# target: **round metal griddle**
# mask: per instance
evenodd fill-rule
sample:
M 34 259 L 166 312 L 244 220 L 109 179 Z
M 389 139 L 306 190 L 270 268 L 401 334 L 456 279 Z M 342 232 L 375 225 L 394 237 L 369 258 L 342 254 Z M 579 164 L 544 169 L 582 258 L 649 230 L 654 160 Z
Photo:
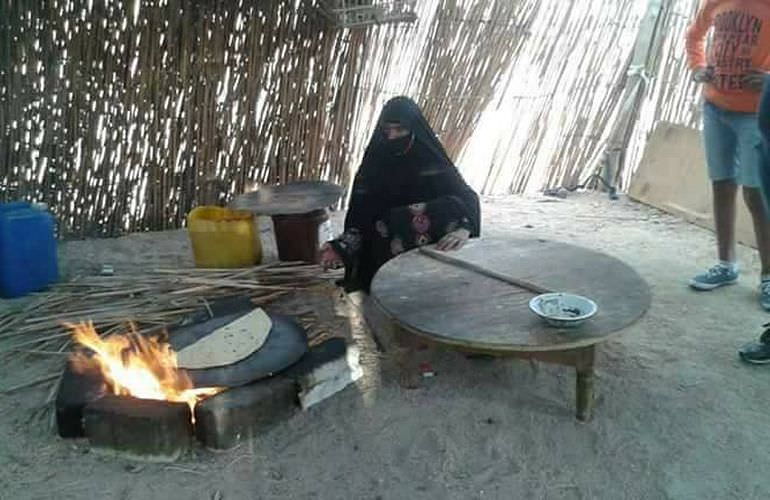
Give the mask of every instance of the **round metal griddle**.
M 237 196 L 230 204 L 230 208 L 252 212 L 258 215 L 290 215 L 303 214 L 335 205 L 339 200 L 343 191 L 342 187 L 332 183 L 320 181 L 300 181 L 291 183 L 259 187 L 259 190 Z
M 272 327 L 263 345 L 246 358 L 233 364 L 211 368 L 186 370 L 196 388 L 203 387 L 236 387 L 269 377 L 288 368 L 300 360 L 309 348 L 305 330 L 290 317 L 273 314 L 268 314 L 272 322 Z M 170 332 L 169 342 L 174 350 L 179 350 L 193 343 L 251 311 L 256 307 L 252 304 L 237 302 L 215 312 L 213 318 L 179 327 Z

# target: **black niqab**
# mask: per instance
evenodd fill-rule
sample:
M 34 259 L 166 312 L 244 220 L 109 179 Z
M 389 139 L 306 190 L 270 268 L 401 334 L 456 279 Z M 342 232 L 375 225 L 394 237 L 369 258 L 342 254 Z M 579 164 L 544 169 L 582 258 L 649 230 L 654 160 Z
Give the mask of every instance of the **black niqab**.
M 464 181 L 417 104 L 408 97 L 396 97 L 387 102 L 379 117 L 376 128 L 366 149 L 363 160 L 355 179 L 345 226 L 346 230 L 353 228 L 363 232 L 384 212 L 395 207 L 424 202 L 444 196 L 450 196 L 457 200 L 469 220 L 469 230 L 474 237 L 480 234 L 480 209 L 478 196 Z M 410 131 L 407 149 L 394 148 L 382 132 L 382 126 L 386 123 L 399 123 Z

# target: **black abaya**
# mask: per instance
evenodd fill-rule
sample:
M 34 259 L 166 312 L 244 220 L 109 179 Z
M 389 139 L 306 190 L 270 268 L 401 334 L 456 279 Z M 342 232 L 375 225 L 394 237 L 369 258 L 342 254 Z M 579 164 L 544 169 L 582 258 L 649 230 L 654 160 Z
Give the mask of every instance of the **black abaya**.
M 398 97 L 391 100 L 385 105 L 354 181 L 344 232 L 339 238 L 330 243 L 343 260 L 346 269 L 344 285 L 348 292 L 360 289 L 368 292 L 372 280 L 378 268 L 396 255 L 415 247 L 437 242 L 445 235 L 459 229 L 467 229 L 473 238 L 480 235 L 480 206 L 478 197 L 462 178 L 417 105 L 410 98 Z M 408 137 L 388 141 L 380 130 L 381 124 L 397 122 L 410 131 Z

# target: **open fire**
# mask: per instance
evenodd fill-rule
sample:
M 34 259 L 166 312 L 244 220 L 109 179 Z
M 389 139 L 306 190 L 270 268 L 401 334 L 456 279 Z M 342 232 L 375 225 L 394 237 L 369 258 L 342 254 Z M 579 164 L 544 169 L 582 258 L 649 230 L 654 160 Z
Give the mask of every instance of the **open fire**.
M 297 348 L 280 371 L 267 377 L 256 368 L 250 381 L 241 377 L 237 387 L 229 388 L 219 387 L 195 388 L 196 373 L 178 367 L 178 358 L 165 333 L 153 336 L 137 332 L 133 326 L 117 334 L 100 336 L 92 323 L 69 324 L 74 342 L 78 345 L 65 369 L 56 399 L 56 418 L 59 435 L 65 438 L 88 438 L 92 450 L 137 461 L 172 462 L 188 454 L 197 443 L 207 448 L 218 450 L 231 449 L 258 435 L 272 425 L 291 416 L 300 407 L 307 408 L 342 390 L 362 376 L 357 351 L 341 338 L 328 339 L 308 349 L 306 334 L 298 324 L 277 314 L 272 319 L 277 328 L 270 334 Z M 199 329 L 192 332 L 181 329 L 173 333 L 183 346 L 185 339 L 199 339 Z M 226 378 L 207 377 L 211 380 L 231 380 Z M 221 382 L 209 382 L 213 386 Z
M 101 338 L 91 323 L 68 325 L 73 331 L 73 339 L 79 344 L 91 351 L 79 350 L 72 355 L 73 369 L 80 372 L 98 371 L 112 392 L 116 395 L 130 396 L 141 399 L 183 402 L 189 405 L 194 423 L 194 407 L 202 399 L 216 394 L 224 390 L 223 388 L 194 388 L 191 380 L 184 370 L 178 370 L 177 356 L 169 344 L 156 337 L 146 337 L 133 330 L 126 334 L 115 334 Z

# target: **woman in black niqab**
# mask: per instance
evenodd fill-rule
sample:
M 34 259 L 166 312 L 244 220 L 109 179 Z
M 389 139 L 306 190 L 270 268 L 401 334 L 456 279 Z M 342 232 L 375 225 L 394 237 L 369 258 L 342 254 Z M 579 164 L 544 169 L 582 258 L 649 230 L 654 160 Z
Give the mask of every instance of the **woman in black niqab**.
M 403 252 L 416 247 L 434 243 L 439 250 L 449 251 L 461 248 L 469 237 L 477 237 L 480 233 L 480 209 L 479 198 L 463 179 L 415 102 L 406 97 L 397 97 L 388 101 L 382 111 L 375 130 L 366 149 L 362 163 L 355 177 L 343 234 L 323 246 L 321 261 L 325 267 L 345 267 L 344 287 L 349 292 L 359 290 L 368 292 L 373 278 L 379 268 L 390 259 Z

